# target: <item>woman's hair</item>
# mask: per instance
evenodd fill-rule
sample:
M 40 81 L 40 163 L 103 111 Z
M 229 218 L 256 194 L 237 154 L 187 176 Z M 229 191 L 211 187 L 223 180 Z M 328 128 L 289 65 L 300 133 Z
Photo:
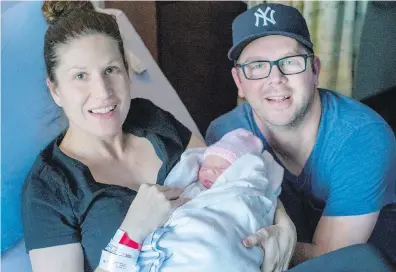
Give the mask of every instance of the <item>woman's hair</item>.
M 49 26 L 45 35 L 44 48 L 44 58 L 48 77 L 53 83 L 57 82 L 54 71 L 58 64 L 60 59 L 56 52 L 56 48 L 61 44 L 69 43 L 74 39 L 93 34 L 104 34 L 113 39 L 117 42 L 126 70 L 128 67 L 124 51 L 123 43 L 119 29 L 115 17 L 107 14 L 95 11 L 93 4 L 89 1 L 45 1 L 41 9 L 46 20 Z

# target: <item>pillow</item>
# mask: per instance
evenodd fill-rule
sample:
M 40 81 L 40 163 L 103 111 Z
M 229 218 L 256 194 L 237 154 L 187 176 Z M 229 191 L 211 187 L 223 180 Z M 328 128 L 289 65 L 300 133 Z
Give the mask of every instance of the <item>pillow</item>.
M 45 68 L 43 58 L 43 48 L 44 36 L 47 26 L 40 10 L 42 2 L 38 1 L 32 2 L 17 2 L 2 13 L 2 30 L 1 49 L 2 59 L 1 102 L 2 114 L 1 129 L 2 133 L 1 164 L 1 203 L 2 207 L 1 220 L 2 227 L 1 238 L 1 253 L 13 245 L 22 237 L 21 215 L 20 208 L 21 190 L 26 176 L 37 155 L 44 146 L 59 133 L 62 128 L 58 123 L 50 123 L 57 115 L 57 108 L 46 88 L 45 79 Z

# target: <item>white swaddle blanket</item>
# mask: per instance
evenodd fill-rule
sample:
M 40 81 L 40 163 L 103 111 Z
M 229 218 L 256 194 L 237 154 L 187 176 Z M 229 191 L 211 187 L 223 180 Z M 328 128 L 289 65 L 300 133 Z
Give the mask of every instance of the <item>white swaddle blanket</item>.
M 187 203 L 175 210 L 163 227 L 157 230 L 145 239 L 138 263 L 141 271 L 203 272 L 234 271 L 259 271 L 263 260 L 263 251 L 260 247 L 245 248 L 242 243 L 242 239 L 264 227 L 273 224 L 274 214 L 283 176 L 283 168 L 278 165 L 269 153 L 265 152 L 262 157 L 247 154 L 240 158 L 221 175 L 211 188 L 200 193 Z M 181 161 L 171 170 L 164 184 L 171 187 L 185 188 L 196 181 L 199 168 L 202 163 L 204 148 L 188 149 L 181 157 Z

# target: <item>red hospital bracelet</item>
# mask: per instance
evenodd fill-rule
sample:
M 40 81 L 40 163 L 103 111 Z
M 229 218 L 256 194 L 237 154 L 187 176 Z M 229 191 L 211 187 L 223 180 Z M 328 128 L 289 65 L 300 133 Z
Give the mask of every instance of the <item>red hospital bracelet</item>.
M 140 251 L 142 247 L 142 245 L 131 239 L 129 237 L 127 233 L 120 230 L 119 230 L 116 232 L 121 231 L 122 233 L 122 235 L 119 241 L 119 243 L 131 248 L 136 249 Z

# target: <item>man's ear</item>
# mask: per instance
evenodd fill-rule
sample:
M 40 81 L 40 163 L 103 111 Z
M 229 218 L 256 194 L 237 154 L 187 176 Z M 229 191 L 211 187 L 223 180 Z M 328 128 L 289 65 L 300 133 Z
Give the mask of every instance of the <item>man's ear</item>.
M 233 67 L 231 73 L 232 71 L 232 75 L 235 83 L 238 89 L 238 96 L 242 98 L 245 98 L 245 95 L 241 86 L 240 76 L 236 67 Z
M 321 68 L 321 62 L 319 57 L 318 56 L 314 56 L 313 63 L 313 67 L 314 81 L 315 87 L 318 87 L 319 83 L 319 76 Z
M 58 91 L 54 83 L 48 78 L 47 77 L 46 82 L 47 86 L 50 91 L 52 97 L 55 103 L 60 107 L 61 107 L 61 101 L 60 97 L 58 93 Z

